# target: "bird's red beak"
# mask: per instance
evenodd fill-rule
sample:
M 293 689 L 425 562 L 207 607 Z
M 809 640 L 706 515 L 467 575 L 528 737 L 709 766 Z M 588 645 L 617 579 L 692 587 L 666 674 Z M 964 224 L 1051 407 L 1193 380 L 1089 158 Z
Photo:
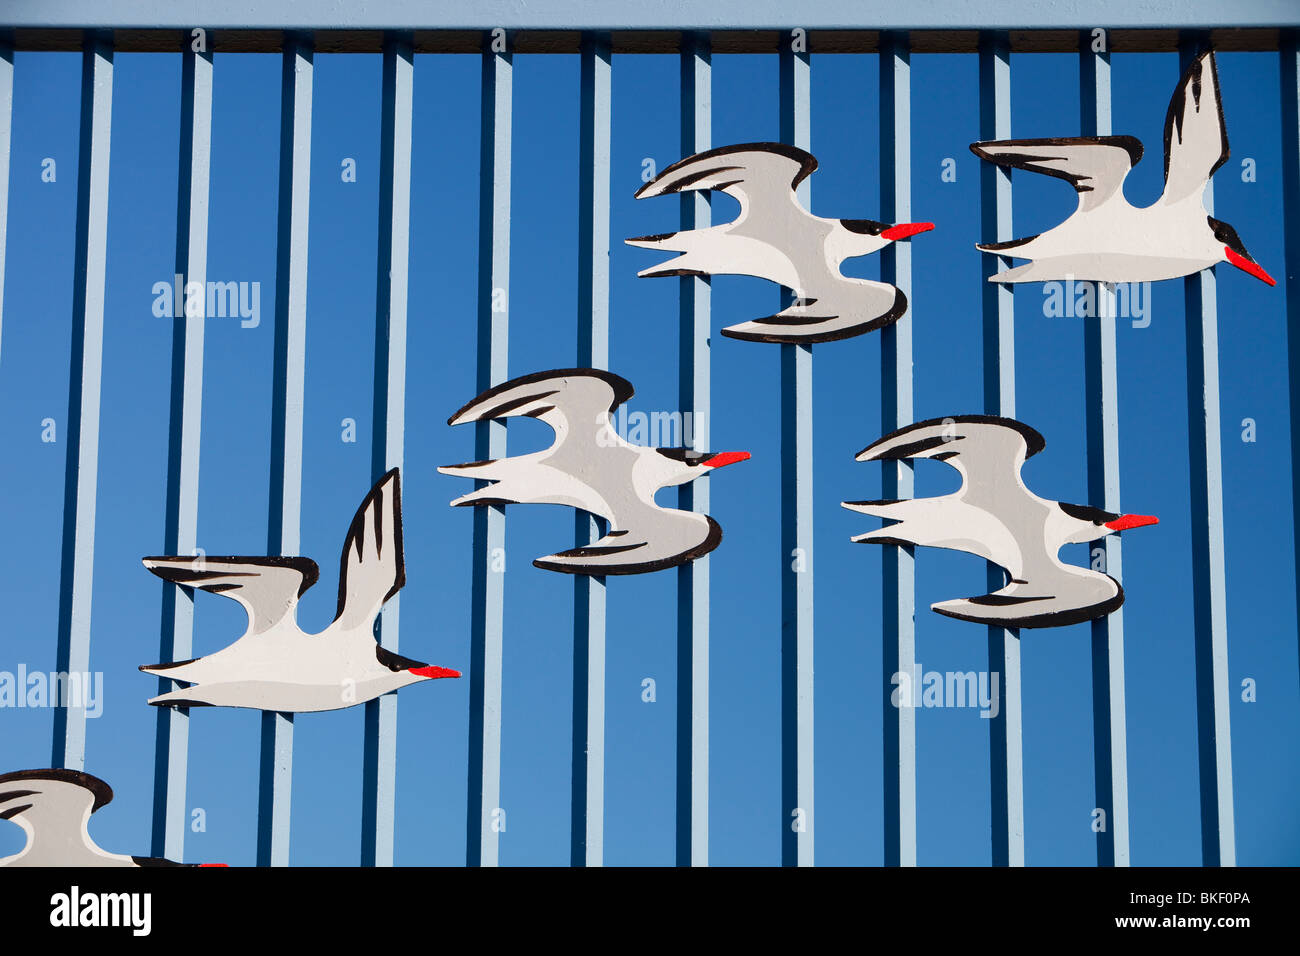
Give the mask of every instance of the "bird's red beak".
M 1225 245 L 1224 250 L 1227 261 L 1240 269 L 1272 286 L 1276 286 L 1276 280 L 1267 273 L 1261 266 L 1237 253 Z
M 884 230 L 880 235 L 884 238 L 891 241 L 901 240 L 920 233 L 933 230 L 935 224 L 928 222 L 920 222 L 916 223 L 902 223 L 896 224 Z
M 1106 522 L 1105 526 L 1114 531 L 1121 531 L 1143 526 L 1158 524 L 1159 519 L 1155 516 L 1132 514 L 1125 514 L 1110 522 Z
M 462 676 L 461 672 L 452 669 L 436 666 L 427 666 L 429 667 L 411 668 L 409 669 L 411 673 L 421 677 L 432 679 L 445 678 L 459 678 Z
M 229 868 L 228 864 L 220 863 L 200 863 L 198 868 Z
M 750 453 L 742 451 L 737 452 L 726 452 L 718 453 L 701 462 L 703 466 L 711 468 L 719 468 L 730 464 L 750 459 Z

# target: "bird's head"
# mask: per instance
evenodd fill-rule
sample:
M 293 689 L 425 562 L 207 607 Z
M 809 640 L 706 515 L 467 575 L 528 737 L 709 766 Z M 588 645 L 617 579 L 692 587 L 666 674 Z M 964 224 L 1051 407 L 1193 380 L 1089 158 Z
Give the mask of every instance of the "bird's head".
M 1110 513 L 1090 506 L 1059 503 L 1059 510 L 1056 523 L 1063 533 L 1064 543 L 1086 543 L 1113 533 L 1158 523 L 1158 517 L 1147 515 Z
M 444 678 L 458 678 L 462 676 L 461 672 L 451 669 L 438 666 L 432 666 L 394 653 L 376 644 L 376 655 L 378 662 L 396 674 L 401 674 L 407 678 L 407 683 Z
M 844 228 L 831 238 L 827 250 L 842 259 L 865 255 L 878 251 L 891 243 L 934 229 L 934 224 L 929 222 L 903 223 L 892 224 L 870 220 L 852 220 L 840 219 L 840 224 Z
M 1233 227 L 1212 217 L 1207 217 L 1208 226 L 1212 234 L 1212 249 L 1217 261 L 1225 261 L 1272 286 L 1276 286 L 1276 280 L 1267 273 L 1253 258 L 1247 251 L 1242 241 Z
M 646 456 L 645 467 L 651 470 L 654 489 L 683 484 L 710 473 L 715 469 L 750 458 L 749 452 L 721 452 L 717 453 L 701 452 L 686 448 L 654 448 L 655 454 Z

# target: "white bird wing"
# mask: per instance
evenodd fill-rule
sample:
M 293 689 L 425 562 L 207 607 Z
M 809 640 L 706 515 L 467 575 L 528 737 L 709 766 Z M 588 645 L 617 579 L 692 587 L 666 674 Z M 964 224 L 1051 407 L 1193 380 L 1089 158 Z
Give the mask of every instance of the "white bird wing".
M 533 502 L 567 504 L 610 519 L 609 508 L 592 497 L 593 470 L 612 459 L 596 452 L 613 450 L 623 444 L 611 427 L 610 413 L 634 394 L 631 384 L 620 376 L 601 370 L 577 368 L 539 372 L 513 379 L 482 393 L 448 420 L 449 426 L 519 416 L 536 418 L 551 426 L 557 436 L 553 445 L 539 453 L 439 467 L 439 472 L 492 482 L 451 502 L 455 506 Z M 547 488 L 555 492 L 547 498 Z
M 1214 172 L 1226 162 L 1230 154 L 1223 114 L 1215 57 L 1211 51 L 1196 58 L 1185 72 L 1170 102 L 1164 129 L 1165 159 L 1165 187 L 1162 200 L 1166 205 L 1201 194 Z
M 64 769 L 42 769 L 13 772 L 0 775 L 0 819 L 16 821 L 30 835 L 27 847 L 14 857 L 8 857 L 0 865 L 53 866 L 74 864 L 83 865 L 98 858 L 108 865 L 131 865 L 131 858 L 104 853 L 88 837 L 87 823 L 91 814 L 112 800 L 112 790 L 105 782 L 89 774 Z
M 602 575 L 635 574 L 660 570 L 686 563 L 714 550 L 721 543 L 722 531 L 717 522 L 709 516 L 681 510 L 665 508 L 639 501 L 623 501 L 618 508 L 618 525 L 596 542 L 537 559 L 532 563 L 542 569 L 569 573 Z
M 1000 590 L 981 596 L 939 602 L 932 605 L 933 610 L 946 616 L 987 625 L 1011 628 L 1034 628 L 1063 626 L 1097 618 L 1110 613 L 1123 604 L 1123 589 L 1115 580 L 1102 573 L 1065 564 L 1054 559 L 1026 571 L 1026 579 L 1013 581 Z
M 963 476 L 963 485 L 955 495 L 971 504 L 982 505 L 986 503 L 988 490 L 1004 491 L 1009 484 L 1027 493 L 1020 476 L 1020 470 L 1025 460 L 1045 448 L 1045 440 L 1035 429 L 1015 420 L 996 416 L 966 415 L 926 420 L 900 429 L 874 442 L 855 457 L 859 461 L 879 461 L 927 458 L 943 461 L 957 470 Z
M 357 510 L 346 537 L 342 555 L 336 620 L 347 630 L 369 629 L 384 603 L 401 589 L 405 582 L 399 469 L 392 469 L 375 484 Z
M 319 578 L 319 569 L 314 561 L 306 557 L 214 556 L 147 556 L 142 562 L 152 573 L 172 583 L 220 594 L 236 601 L 246 610 L 249 620 L 246 636 L 262 634 L 287 618 L 292 619 L 300 597 Z M 155 665 L 163 669 L 169 665 Z
M 1139 162 L 1143 153 L 1141 142 L 1132 136 L 1029 139 L 979 142 L 971 145 L 971 150 L 979 157 L 1004 167 L 1028 170 L 1068 181 L 1076 189 L 1079 201 L 1078 212 L 1092 211 L 1117 195 L 1122 198 L 1123 182 L 1131 168 Z M 982 244 L 978 247 L 988 252 L 1009 248 L 1029 240 L 1020 239 L 1005 243 Z
M 766 142 L 731 145 L 698 153 L 670 165 L 636 192 L 635 198 L 640 199 L 695 190 L 720 190 L 736 198 L 742 207 L 737 221 L 746 219 L 754 206 L 775 205 L 787 206 L 792 202 L 794 189 L 817 168 L 817 160 L 804 150 L 786 144 Z

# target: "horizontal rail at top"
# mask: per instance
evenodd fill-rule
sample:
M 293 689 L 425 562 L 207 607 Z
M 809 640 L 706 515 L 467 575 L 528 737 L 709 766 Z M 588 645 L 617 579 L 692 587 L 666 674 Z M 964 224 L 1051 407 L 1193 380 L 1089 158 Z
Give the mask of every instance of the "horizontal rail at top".
M 112 29 L 114 50 L 121 52 L 178 52 L 189 47 L 189 30 L 168 29 Z M 477 30 L 408 30 L 415 53 L 480 53 L 484 50 L 486 32 Z M 727 30 L 711 30 L 712 53 L 776 53 L 790 34 L 788 30 Z M 285 43 L 283 30 L 228 30 L 212 28 L 208 32 L 209 48 L 215 52 L 281 52 Z M 807 30 L 806 37 L 810 53 L 878 53 L 881 30 Z M 1097 25 L 1087 24 L 1075 29 L 1009 30 L 1012 52 L 1078 52 L 1081 32 L 1091 30 Z M 514 53 L 579 53 L 582 30 L 509 30 L 509 47 Z M 1179 29 L 1108 29 L 1107 45 L 1110 52 L 1176 52 L 1180 35 Z M 1216 28 L 1208 31 L 1211 45 L 1222 52 L 1278 51 L 1283 28 Z M 609 33 L 613 53 L 681 53 L 682 30 L 622 30 Z M 912 53 L 973 53 L 978 51 L 981 30 L 916 30 L 908 31 Z M 318 30 L 313 32 L 315 49 L 323 53 L 380 53 L 383 47 L 384 30 Z M 84 30 L 20 28 L 6 31 L 16 49 L 38 51 L 81 51 Z M 1300 4 L 1296 5 L 1296 21 L 1300 28 Z

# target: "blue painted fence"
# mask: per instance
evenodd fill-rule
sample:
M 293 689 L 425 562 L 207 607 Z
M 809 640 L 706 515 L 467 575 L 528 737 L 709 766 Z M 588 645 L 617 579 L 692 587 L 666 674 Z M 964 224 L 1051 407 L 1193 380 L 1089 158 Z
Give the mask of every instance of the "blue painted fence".
M 1084 134 L 1111 133 L 1110 53 L 1091 51 L 1092 24 L 1048 20 L 1040 5 L 994 4 L 972 14 L 921 3 L 904 23 L 885 4 L 816 3 L 805 14 L 828 29 L 810 28 L 799 42 L 761 4 L 711 5 L 711 23 L 669 8 L 677 28 L 642 17 L 576 30 L 555 4 L 534 4 L 536 21 L 493 28 L 490 7 L 474 23 L 416 24 L 425 8 L 389 1 L 374 22 L 283 22 L 284 9 L 267 14 L 265 23 L 229 23 L 219 9 L 192 2 L 187 13 L 212 24 L 209 46 L 194 53 L 171 5 L 137 4 L 139 22 L 108 24 L 98 7 L 75 4 L 51 12 L 20 2 L 0 45 L 0 273 L 4 260 L 14 49 L 80 49 L 82 57 L 80 154 L 75 245 L 75 285 L 58 656 L 59 670 L 89 671 L 114 49 L 181 50 L 183 66 L 176 271 L 202 283 L 206 274 L 214 46 L 282 57 L 280 157 L 269 554 L 299 553 L 313 51 L 327 40 L 331 49 L 383 52 L 372 470 L 375 477 L 403 463 L 415 51 L 481 56 L 482 88 L 477 380 L 481 390 L 507 379 L 508 313 L 492 310 L 493 295 L 509 293 L 512 59 L 519 50 L 580 52 L 579 366 L 608 363 L 612 51 L 676 52 L 681 58 L 681 156 L 711 147 L 711 61 L 730 52 L 764 52 L 780 59 L 780 137 L 806 148 L 811 132 L 809 51 L 863 52 L 880 57 L 881 218 L 907 222 L 911 211 L 911 57 L 929 52 L 978 51 L 982 139 L 1011 136 L 1011 51 L 1040 49 L 1078 57 Z M 1209 271 L 1187 278 L 1189 471 L 1194 503 L 1195 632 L 1203 860 L 1207 866 L 1235 863 L 1229 723 L 1215 276 Z M 1239 18 L 1254 30 L 1175 34 L 1173 20 L 1216 28 L 1221 3 L 1180 3 L 1146 22 L 1130 3 L 1110 4 L 1111 49 L 1191 51 L 1204 42 L 1281 57 L 1288 312 L 1291 330 L 1300 327 L 1300 13 L 1290 4 L 1254 3 Z M 474 512 L 467 865 L 497 865 L 499 833 L 492 818 L 500 802 L 504 576 L 493 571 L 493 557 L 505 544 L 505 513 L 495 505 Z M 677 569 L 677 864 L 707 866 L 709 842 L 709 557 Z M 781 729 L 782 859 L 787 866 L 814 864 L 813 573 L 783 572 Z M 577 867 L 602 864 L 604 807 L 605 582 L 580 576 L 574 582 L 575 627 L 571 863 Z M 1120 611 L 1091 625 L 1096 802 L 1112 822 L 1097 837 L 1097 865 L 1129 864 L 1123 616 Z M 173 348 L 164 552 L 184 554 L 195 549 L 204 319 L 180 320 Z M 1005 675 L 1005 707 L 990 723 L 992 858 L 996 865 L 1024 865 L 1025 846 L 1018 633 L 990 627 L 989 670 Z M 784 344 L 781 348 L 782 547 L 785 555 L 812 555 L 813 350 Z M 1088 322 L 1086 344 L 1089 501 L 1119 511 L 1115 319 Z M 916 865 L 916 711 L 892 706 L 882 687 L 885 863 Z M 366 704 L 362 864 L 393 864 L 397 697 Z M 289 714 L 263 717 L 257 862 L 288 865 L 294 722 Z M 152 852 L 179 860 L 185 854 L 188 711 L 159 709 Z M 706 277 L 680 278 L 679 410 L 694 414 L 697 446 L 708 448 L 710 284 Z M 1008 287 L 986 283 L 983 294 L 985 412 L 1015 416 L 1014 299 Z M 884 674 L 907 671 L 915 661 L 913 556 L 909 548 L 887 547 L 883 562 Z M 882 434 L 913 421 L 911 314 L 882 332 Z M 1012 239 L 1010 173 L 987 162 L 980 167 L 984 240 Z M 165 587 L 159 660 L 191 657 L 192 594 Z M 57 712 L 52 763 L 79 770 L 85 763 L 85 714 L 68 708 Z M 903 242 L 884 252 L 883 276 L 911 295 L 911 249 Z M 1291 332 L 1292 449 L 1300 446 L 1300 347 Z M 680 198 L 683 230 L 709 223 L 709 196 L 689 192 Z M 505 425 L 476 425 L 479 459 L 505 455 Z M 886 465 L 884 497 L 908 497 L 912 490 L 911 464 Z M 380 636 L 385 647 L 398 649 L 399 598 L 383 612 Z M 708 510 L 707 483 L 682 486 L 680 507 Z M 598 521 L 580 513 L 575 528 L 579 544 L 599 536 Z M 1120 543 L 1105 539 L 1107 568 L 1120 577 Z M 986 276 L 1010 263 L 985 253 Z

